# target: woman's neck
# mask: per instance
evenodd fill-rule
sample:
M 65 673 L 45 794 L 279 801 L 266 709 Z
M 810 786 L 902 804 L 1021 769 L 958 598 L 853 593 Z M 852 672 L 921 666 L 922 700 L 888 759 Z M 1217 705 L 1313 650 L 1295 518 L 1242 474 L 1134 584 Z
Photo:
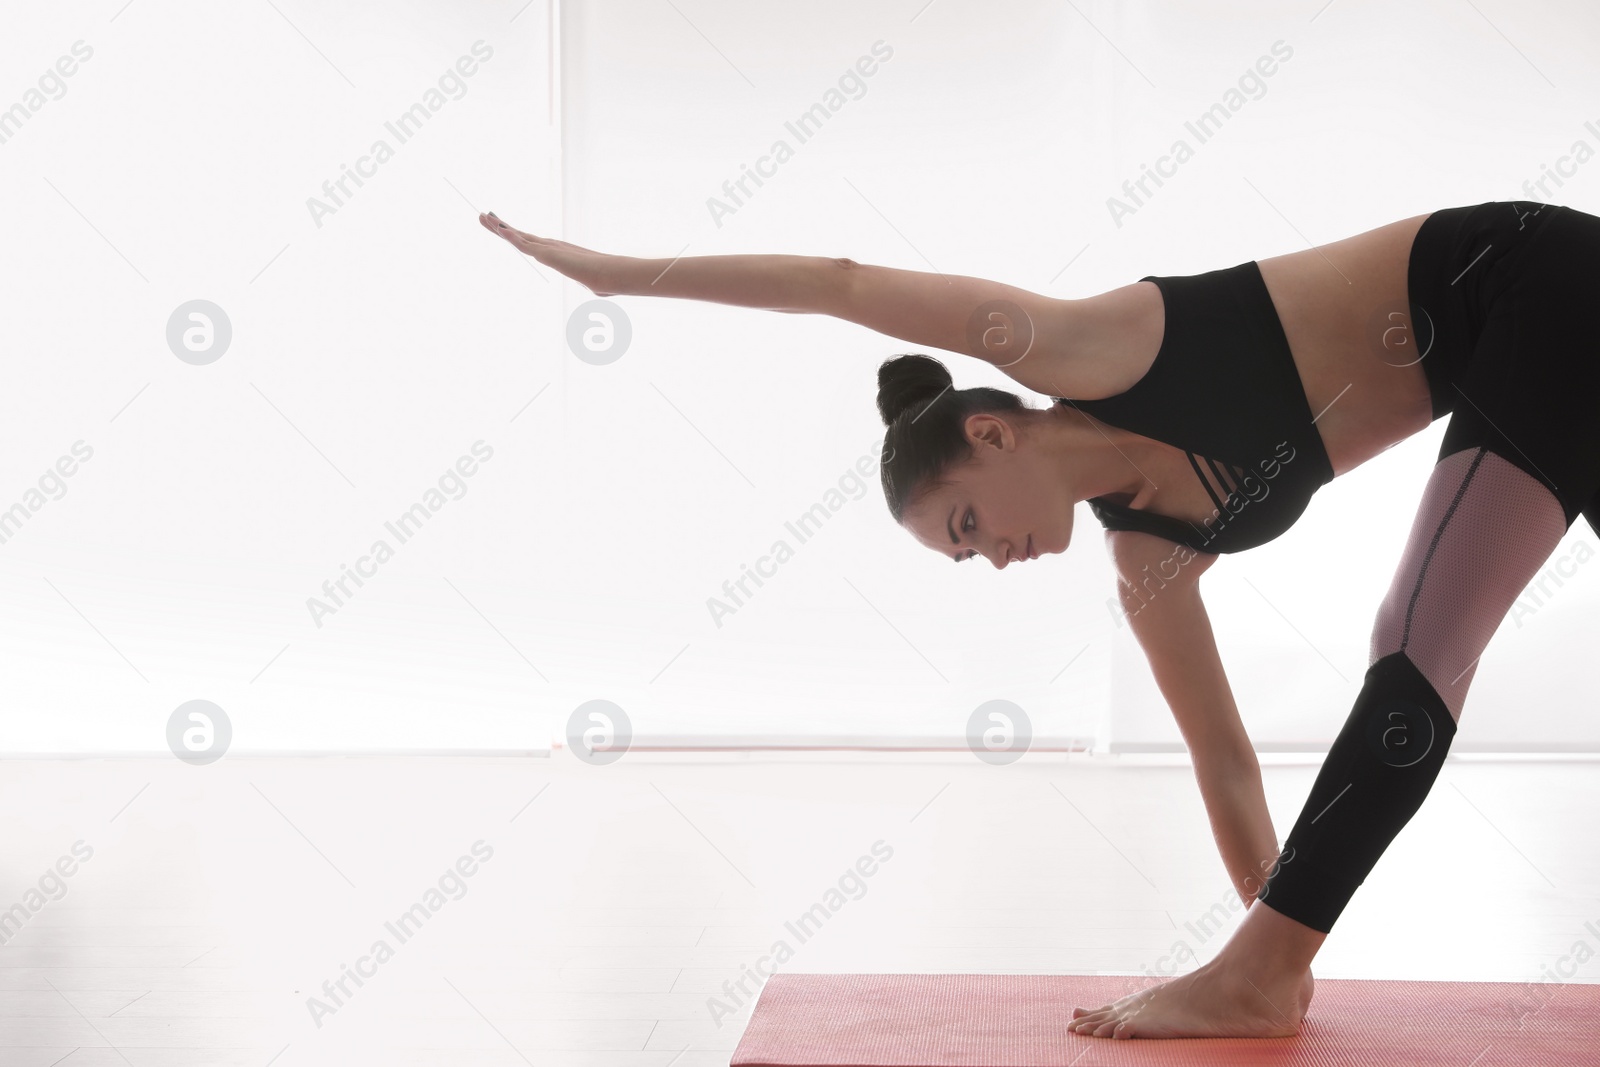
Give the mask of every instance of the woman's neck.
M 1149 447 L 1148 439 L 1118 427 L 1107 424 L 1080 410 L 1069 401 L 1052 403 L 1049 414 L 1052 424 L 1051 446 L 1053 454 L 1058 457 L 1061 478 L 1074 501 L 1109 495 L 1136 496 L 1147 487 L 1154 488 L 1156 473 L 1153 469 L 1156 457 Z

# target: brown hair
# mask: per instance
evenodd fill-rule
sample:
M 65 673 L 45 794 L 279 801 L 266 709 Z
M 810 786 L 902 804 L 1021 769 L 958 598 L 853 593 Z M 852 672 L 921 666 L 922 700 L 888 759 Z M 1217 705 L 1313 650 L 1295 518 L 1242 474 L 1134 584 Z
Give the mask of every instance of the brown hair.
M 1023 410 L 1026 406 L 1014 392 L 988 387 L 953 389 L 953 378 L 941 361 L 923 354 L 901 354 L 884 361 L 878 368 L 877 407 L 886 427 L 881 471 L 882 485 L 892 517 L 901 524 L 905 510 L 917 496 L 938 487 L 948 470 L 971 458 L 974 450 L 964 430 L 966 419 L 973 414 Z

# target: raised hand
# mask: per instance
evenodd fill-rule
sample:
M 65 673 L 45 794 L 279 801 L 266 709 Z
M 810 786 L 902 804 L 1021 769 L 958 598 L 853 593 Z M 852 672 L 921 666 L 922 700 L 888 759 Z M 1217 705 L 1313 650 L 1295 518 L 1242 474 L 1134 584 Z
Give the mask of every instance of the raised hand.
M 610 285 L 625 257 L 614 256 L 589 250 L 563 241 L 541 237 L 513 228 L 491 213 L 478 215 L 480 223 L 491 232 L 504 239 L 515 248 L 583 285 L 599 296 L 613 295 L 615 291 Z

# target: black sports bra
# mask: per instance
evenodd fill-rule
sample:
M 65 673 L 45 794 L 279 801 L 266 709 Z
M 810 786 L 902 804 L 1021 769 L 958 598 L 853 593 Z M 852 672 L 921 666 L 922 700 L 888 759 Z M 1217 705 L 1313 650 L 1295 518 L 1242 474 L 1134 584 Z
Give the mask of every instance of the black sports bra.
M 1156 357 L 1145 375 L 1123 394 L 1097 400 L 1054 398 L 1056 403 L 1071 404 L 1102 421 L 1183 449 L 1217 508 L 1202 525 L 1095 497 L 1087 501 L 1105 529 L 1146 531 L 1206 553 L 1230 553 L 1262 545 L 1284 532 L 1301 516 L 1315 492 L 1334 476 L 1279 318 L 1255 260 L 1192 276 L 1145 276 L 1161 290 L 1165 307 L 1165 332 Z

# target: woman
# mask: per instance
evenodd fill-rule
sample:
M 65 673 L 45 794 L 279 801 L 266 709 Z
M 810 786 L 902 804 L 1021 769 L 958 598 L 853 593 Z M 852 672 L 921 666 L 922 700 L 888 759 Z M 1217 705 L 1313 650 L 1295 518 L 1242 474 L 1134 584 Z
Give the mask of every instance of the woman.
M 1151 277 L 1083 300 L 1054 299 L 983 279 L 911 272 L 816 256 L 739 255 L 652 260 L 610 256 L 517 231 L 489 214 L 483 226 L 599 295 L 658 295 L 844 318 L 896 338 L 983 359 L 1056 403 L 1038 411 L 1002 389 L 956 389 L 939 361 L 903 355 L 880 366 L 878 405 L 887 427 L 882 480 L 892 514 L 920 543 L 958 561 L 981 556 L 997 567 L 1068 547 L 1075 503 L 1084 499 L 1104 526 L 1130 623 L 1185 738 L 1222 857 L 1244 900 L 1258 899 L 1217 957 L 1194 971 L 1091 1011 L 1074 1008 L 1073 1030 L 1097 1036 L 1285 1036 L 1297 1032 L 1313 992 L 1310 962 L 1345 905 L 1431 788 L 1454 734 L 1476 663 L 1505 614 L 1580 513 L 1600 530 L 1600 364 L 1583 310 L 1600 296 L 1600 219 L 1567 207 L 1495 201 L 1413 216 L 1322 247 L 1190 276 Z M 1365 682 L 1280 853 L 1265 802 L 1258 765 L 1229 689 L 1196 582 L 1218 555 L 1269 542 L 1296 521 L 1316 489 L 1449 413 L 1450 420 L 1391 586 L 1377 613 Z

